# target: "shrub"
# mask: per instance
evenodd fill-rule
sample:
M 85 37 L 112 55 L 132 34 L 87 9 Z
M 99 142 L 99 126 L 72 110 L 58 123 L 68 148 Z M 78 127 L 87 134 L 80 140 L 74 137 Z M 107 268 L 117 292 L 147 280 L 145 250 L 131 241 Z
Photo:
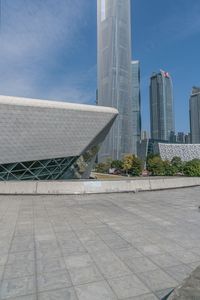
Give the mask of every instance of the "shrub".
M 104 162 L 98 163 L 95 167 L 95 171 L 99 173 L 108 173 L 109 171 L 109 167 L 110 169 L 112 160 L 109 158 Z
M 120 160 L 115 160 L 111 162 L 111 168 L 115 168 L 121 170 L 123 169 L 123 162 Z
M 188 161 L 185 165 L 183 170 L 184 174 L 184 175 L 192 177 L 200 177 L 200 160 L 198 159 L 194 159 L 190 161 Z
M 184 164 L 181 159 L 182 158 L 175 156 L 177 157 L 173 157 L 173 159 L 171 161 L 172 166 L 176 169 L 176 173 L 183 173 Z
M 164 161 L 163 163 L 164 169 L 164 175 L 167 176 L 175 176 L 173 175 L 177 174 L 177 168 L 168 161 Z
M 153 158 L 148 158 L 147 165 L 147 169 L 151 174 L 153 176 L 164 176 L 165 174 L 165 172 L 164 163 L 160 157 L 160 156 L 156 155 L 158 156 L 151 157 Z

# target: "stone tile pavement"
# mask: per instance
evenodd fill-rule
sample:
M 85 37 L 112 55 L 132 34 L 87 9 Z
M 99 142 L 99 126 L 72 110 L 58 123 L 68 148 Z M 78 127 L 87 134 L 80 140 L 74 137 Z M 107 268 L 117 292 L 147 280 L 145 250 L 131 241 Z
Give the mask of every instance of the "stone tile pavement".
M 118 300 L 153 300 L 160 299 L 169 291 L 176 286 L 194 269 L 200 264 L 200 213 L 198 209 L 200 202 L 200 188 L 190 188 L 186 189 L 139 193 L 128 193 L 93 195 L 61 196 L 0 196 L 0 300 Z

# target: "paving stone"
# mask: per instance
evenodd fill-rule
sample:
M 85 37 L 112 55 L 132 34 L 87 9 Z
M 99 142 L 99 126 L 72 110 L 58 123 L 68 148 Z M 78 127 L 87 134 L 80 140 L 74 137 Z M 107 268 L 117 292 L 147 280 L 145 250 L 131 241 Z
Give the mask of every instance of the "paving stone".
M 75 195 L 51 196 L 0 196 L 0 270 L 6 266 L 5 276 L 22 276 L 30 274 L 28 264 L 37 263 L 38 283 L 43 295 L 50 293 L 54 297 L 54 292 L 71 288 L 70 274 L 75 286 L 90 286 L 102 281 L 102 276 L 109 280 L 121 277 L 132 276 L 133 272 L 140 276 L 142 282 L 148 284 L 150 290 L 154 290 L 153 294 L 160 295 L 178 284 L 187 273 L 200 264 L 200 239 L 199 228 L 200 222 L 198 209 L 200 187 L 193 188 L 133 194 Z M 22 289 L 26 290 L 26 283 L 17 283 L 20 278 L 4 279 L 3 284 L 5 293 L 5 281 L 14 282 L 10 285 L 12 292 L 7 297 L 25 300 L 24 295 L 31 297 L 35 292 L 35 288 L 30 292 L 17 293 Z M 155 297 L 149 292 L 143 295 L 126 298 L 126 300 L 142 299 L 148 297 Z M 105 282 L 103 290 L 110 290 Z M 24 285 L 20 289 L 19 284 Z M 71 265 L 66 264 L 67 260 Z
M 10 300 L 36 300 L 36 295 L 32 295 L 29 294 L 29 295 L 16 297 L 12 298 L 14 297 L 11 298 L 7 298 Z
M 33 276 L 35 273 L 35 265 L 33 261 L 25 262 L 27 261 L 19 261 L 13 264 L 7 265 L 5 267 L 4 275 L 4 279 L 15 278 L 22 277 Z
M 166 273 L 164 271 L 160 270 L 155 270 L 153 271 L 152 271 L 144 273 L 138 273 L 138 277 L 153 291 L 163 290 L 164 289 L 176 287 L 178 284 L 178 282 L 176 281 Z
M 127 248 L 118 249 L 114 251 L 115 253 L 121 260 L 126 261 L 129 259 L 140 257 L 144 256 L 138 251 L 138 250 L 131 247 L 130 249 L 129 247 Z
M 3 277 L 4 267 L 5 266 L 0 266 L 0 282 L 2 278 Z
M 123 276 L 131 274 L 131 272 L 128 268 L 114 253 L 110 252 L 97 252 L 99 253 L 94 253 L 92 256 L 99 269 L 103 275 L 107 278 L 110 278 L 118 276 Z
M 8 255 L 7 253 L 3 254 L 0 254 L 0 266 L 5 265 L 7 261 Z
M 147 294 L 143 295 L 134 297 L 132 297 L 125 300 L 158 300 L 158 298 L 153 294 Z
M 89 255 L 90 254 L 81 254 L 83 255 L 79 255 L 69 256 L 65 258 L 66 265 L 69 271 L 73 284 L 76 285 L 87 283 L 95 281 L 99 281 L 102 280 L 102 276 L 94 263 Z
M 109 283 L 115 293 L 119 299 L 123 299 L 128 298 L 135 296 L 142 295 L 146 293 L 148 293 L 151 291 L 134 275 L 130 275 L 132 276 L 128 276 L 116 278 L 108 280 Z
M 105 281 L 100 281 L 102 282 L 98 282 L 82 285 L 75 287 L 76 292 L 79 300 L 117 300 L 117 298 L 114 294 L 109 286 Z
M 0 289 L 0 299 L 4 299 L 13 297 L 22 296 L 30 294 L 34 294 L 35 290 L 35 278 L 33 277 L 26 277 L 22 278 L 12 279 L 4 280 L 2 281 Z
M 146 244 L 142 246 L 136 246 L 137 249 L 144 255 L 149 256 L 153 255 L 157 255 L 161 254 L 165 252 L 160 246 L 152 244 L 148 244 L 147 246 Z
M 67 288 L 69 289 L 64 289 L 52 291 L 44 292 L 39 294 L 38 296 L 38 300 L 77 300 L 77 298 L 75 292 L 73 288 Z
M 190 266 L 184 265 L 182 263 L 182 265 L 170 267 L 169 268 L 165 268 L 165 271 L 172 277 L 180 283 L 186 278 L 187 278 L 192 271 L 192 268 L 188 267 Z
M 30 295 L 15 297 L 14 298 L 12 297 L 13 298 L 8 298 L 8 300 L 36 300 L 36 295 L 32 295 L 28 294 Z
M 167 253 L 163 253 L 165 254 L 161 254 L 148 257 L 154 262 L 154 263 L 163 268 L 168 267 L 170 267 L 182 264 L 182 262 L 178 260 L 178 259 L 171 255 Z
M 46 291 L 50 290 L 66 288 L 71 286 L 72 285 L 70 277 L 67 271 L 63 270 L 59 271 L 54 271 L 53 273 L 49 273 L 39 274 L 37 277 L 38 289 L 41 293 L 41 291 Z
M 34 261 L 35 257 L 35 255 L 33 251 L 23 251 L 25 252 L 21 252 L 11 253 L 9 254 L 7 264 L 15 264 L 21 262 L 30 262 Z
M 160 268 L 149 259 L 148 258 L 143 256 L 144 257 L 129 258 L 124 260 L 124 261 L 134 273 L 139 273 L 146 272 L 158 269 Z
M 37 261 L 37 273 L 51 273 L 55 271 L 62 270 L 66 269 L 66 267 L 64 259 L 61 257 L 58 257 L 54 258 L 45 258 L 38 260 Z

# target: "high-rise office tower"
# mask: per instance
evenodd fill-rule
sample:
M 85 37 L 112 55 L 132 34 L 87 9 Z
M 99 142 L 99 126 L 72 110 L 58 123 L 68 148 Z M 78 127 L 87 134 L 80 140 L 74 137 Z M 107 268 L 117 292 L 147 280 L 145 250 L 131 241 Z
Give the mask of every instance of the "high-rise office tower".
M 191 143 L 200 143 L 200 87 L 193 87 L 192 92 L 190 99 L 190 125 L 191 139 Z
M 132 89 L 132 100 L 133 120 L 133 153 L 137 155 L 137 145 L 141 138 L 141 107 L 140 88 L 140 65 L 139 61 L 132 61 L 131 64 L 131 71 L 132 85 L 131 83 Z
M 97 10 L 98 44 L 98 105 L 115 107 L 119 110 L 119 115 L 102 147 L 99 154 L 99 161 L 102 161 L 109 157 L 113 159 L 121 159 L 124 154 L 131 153 L 133 152 L 133 120 L 131 104 L 131 32 L 130 9 L 130 0 L 97 0 Z
M 191 135 L 189 132 L 185 137 L 185 143 L 187 144 L 191 144 Z
M 169 141 L 171 133 L 175 131 L 174 128 L 174 121 L 173 98 L 173 94 L 172 81 L 169 73 L 161 70 L 159 73 L 153 73 L 151 77 L 150 84 L 150 110 L 151 132 L 151 138 L 153 139 Z
M 185 142 L 185 133 L 183 132 L 178 132 L 177 135 L 177 143 L 181 143 L 184 144 Z

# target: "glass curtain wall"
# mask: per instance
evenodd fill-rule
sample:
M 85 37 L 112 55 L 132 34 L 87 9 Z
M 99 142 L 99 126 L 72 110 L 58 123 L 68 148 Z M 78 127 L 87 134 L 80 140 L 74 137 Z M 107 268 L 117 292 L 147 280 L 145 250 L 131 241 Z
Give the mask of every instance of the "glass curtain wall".
M 131 37 L 130 14 L 130 0 L 97 0 L 98 28 L 98 105 L 115 107 L 119 110 L 119 115 L 105 141 L 99 153 L 99 161 L 103 161 L 107 158 L 117 159 L 121 159 L 124 154 L 133 152 L 132 146 L 133 144 L 133 115 L 131 107 Z

